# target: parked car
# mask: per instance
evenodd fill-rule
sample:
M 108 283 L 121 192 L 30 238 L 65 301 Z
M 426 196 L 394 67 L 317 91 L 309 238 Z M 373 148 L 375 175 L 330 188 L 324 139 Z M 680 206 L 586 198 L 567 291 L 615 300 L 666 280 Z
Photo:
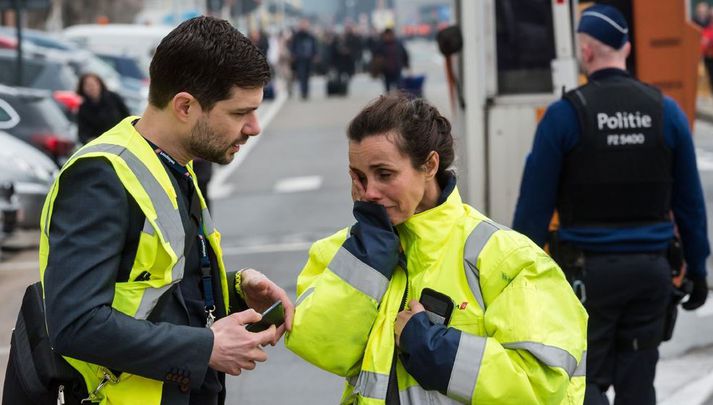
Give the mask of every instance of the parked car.
M 12 183 L 14 187 L 14 192 L 19 210 L 17 214 L 17 226 L 24 228 L 38 228 L 45 198 L 58 171 L 57 167 L 50 159 L 37 149 L 19 140 L 6 132 L 0 131 L 0 176 L 0 183 Z
M 25 53 L 23 59 L 23 82 L 21 86 L 17 80 L 17 51 L 0 49 L 0 83 L 9 86 L 16 86 L 50 90 L 54 99 L 62 106 L 65 112 L 75 112 L 81 102 L 81 98 L 75 93 L 77 82 L 77 77 L 66 59 L 58 58 L 33 52 Z
M 32 145 L 43 152 L 58 165 L 62 165 L 74 150 L 78 140 L 76 126 L 68 120 L 53 100 L 49 92 L 40 90 L 23 88 L 16 88 L 0 85 L 0 129 L 19 139 Z
M 17 218 L 19 207 L 14 192 L 14 186 L 12 182 L 3 180 L 4 174 L 0 172 L 0 247 L 1 249 L 4 243 L 15 231 L 17 223 Z M 0 170 L 3 170 L 3 165 L 0 161 Z M 2 253 L 0 249 L 0 258 L 2 257 Z
M 34 57 L 40 56 L 53 59 L 60 62 L 66 62 L 71 68 L 77 77 L 84 73 L 90 72 L 99 75 L 109 89 L 113 91 L 126 93 L 126 97 L 138 97 L 138 90 L 131 88 L 124 90 L 121 76 L 113 67 L 91 52 L 70 41 L 52 35 L 46 32 L 35 30 L 24 30 L 23 35 L 23 47 L 25 54 Z M 15 29 L 0 27 L 0 40 L 6 39 L 15 44 L 12 49 L 16 48 Z
M 146 26 L 131 24 L 107 24 L 103 25 L 93 24 L 69 26 L 63 32 L 64 37 L 93 52 L 118 54 L 130 56 L 136 58 L 144 71 L 148 72 L 150 61 L 160 41 L 172 30 L 172 26 Z

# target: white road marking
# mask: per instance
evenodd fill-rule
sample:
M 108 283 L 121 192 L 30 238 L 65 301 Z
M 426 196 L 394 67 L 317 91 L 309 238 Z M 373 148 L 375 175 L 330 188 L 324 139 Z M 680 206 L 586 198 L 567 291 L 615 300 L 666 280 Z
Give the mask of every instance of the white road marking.
M 307 191 L 319 189 L 323 181 L 322 176 L 303 176 L 301 177 L 292 177 L 279 180 L 273 187 L 273 191 L 277 193 L 289 193 Z
M 251 150 L 259 141 L 265 135 L 259 135 L 250 139 L 246 144 L 241 146 L 240 150 L 235 156 L 234 160 L 229 165 L 217 167 L 209 185 L 209 195 L 211 199 L 221 199 L 230 196 L 233 190 L 233 186 L 225 183 L 232 174 L 244 161 Z M 266 111 L 264 115 L 260 119 L 263 133 L 267 127 L 287 100 L 287 90 L 280 88 L 275 100 Z

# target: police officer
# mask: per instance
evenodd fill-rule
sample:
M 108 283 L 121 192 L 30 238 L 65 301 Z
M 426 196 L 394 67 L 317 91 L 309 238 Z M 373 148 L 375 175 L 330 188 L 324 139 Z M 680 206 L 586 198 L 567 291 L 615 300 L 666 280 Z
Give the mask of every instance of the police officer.
M 609 403 L 603 393 L 613 386 L 618 404 L 655 404 L 654 376 L 667 310 L 673 291 L 671 279 L 672 269 L 666 254 L 674 237 L 674 223 L 678 230 L 687 267 L 686 277 L 694 287 L 683 308 L 692 310 L 704 304 L 707 294 L 705 260 L 709 253 L 704 202 L 692 141 L 686 117 L 676 103 L 658 90 L 631 77 L 624 67 L 630 48 L 627 23 L 621 13 L 613 7 L 597 4 L 583 11 L 577 30 L 583 68 L 589 77 L 589 83 L 570 92 L 549 107 L 537 129 L 532 150 L 527 159 L 514 219 L 514 228 L 543 246 L 548 238 L 548 225 L 555 207 L 559 213 L 560 227 L 551 246 L 559 263 L 574 283 L 589 314 L 586 404 Z

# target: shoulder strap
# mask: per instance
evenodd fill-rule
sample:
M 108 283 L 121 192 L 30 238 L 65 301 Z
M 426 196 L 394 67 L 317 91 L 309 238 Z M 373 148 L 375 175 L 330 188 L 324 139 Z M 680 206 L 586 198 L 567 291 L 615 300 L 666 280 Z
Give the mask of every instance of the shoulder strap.
M 464 248 L 464 266 L 465 274 L 474 297 L 483 310 L 486 309 L 479 282 L 480 277 L 478 265 L 478 258 L 486 244 L 495 232 L 500 229 L 504 229 L 504 227 L 493 222 L 484 220 L 479 223 L 467 237 Z

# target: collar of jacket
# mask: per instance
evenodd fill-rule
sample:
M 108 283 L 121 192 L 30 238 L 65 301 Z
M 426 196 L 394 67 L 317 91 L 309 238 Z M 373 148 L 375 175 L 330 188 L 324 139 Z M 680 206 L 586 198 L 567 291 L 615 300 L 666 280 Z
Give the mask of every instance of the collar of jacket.
M 430 209 L 414 215 L 405 222 L 396 227 L 405 253 L 410 263 L 415 261 L 424 264 L 437 260 L 443 247 L 448 244 L 453 234 L 452 229 L 460 223 L 461 218 L 467 214 L 453 177 L 443 189 L 442 199 L 447 196 L 444 202 Z M 409 266 L 409 270 L 413 270 L 413 266 Z

